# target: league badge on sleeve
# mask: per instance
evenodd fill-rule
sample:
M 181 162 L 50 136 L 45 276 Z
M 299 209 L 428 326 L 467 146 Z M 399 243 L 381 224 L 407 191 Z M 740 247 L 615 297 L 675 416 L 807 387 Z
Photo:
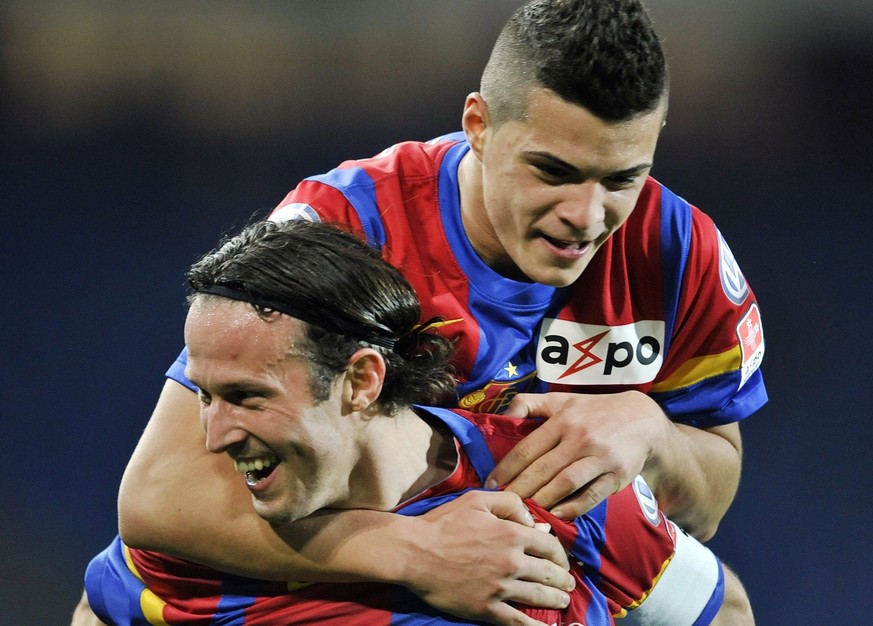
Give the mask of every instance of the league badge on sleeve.
M 637 475 L 632 483 L 633 489 L 639 505 L 644 515 L 652 525 L 658 526 L 660 522 L 660 518 L 657 501 L 653 493 L 643 478 Z
M 723 291 L 730 301 L 737 305 L 741 305 L 749 295 L 749 289 L 748 284 L 731 250 L 720 232 L 716 228 L 716 233 L 718 237 L 719 247 L 720 275 Z
M 737 325 L 737 331 L 741 353 L 741 379 L 739 389 L 743 386 L 748 379 L 759 367 L 763 358 L 765 348 L 760 313 L 756 302 L 750 308 Z
M 321 220 L 319 216 L 312 207 L 303 203 L 292 203 L 275 209 L 269 217 L 269 221 L 278 222 L 282 222 L 297 219 L 303 219 L 312 222 L 320 222 Z

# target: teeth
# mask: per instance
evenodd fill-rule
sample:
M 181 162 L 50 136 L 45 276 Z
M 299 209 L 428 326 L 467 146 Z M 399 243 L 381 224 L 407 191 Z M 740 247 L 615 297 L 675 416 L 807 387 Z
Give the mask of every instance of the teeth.
M 277 459 L 274 457 L 263 457 L 255 459 L 242 461 L 238 460 L 234 461 L 235 467 L 238 472 L 243 473 L 262 470 L 268 468 L 277 463 Z
M 545 236 L 554 244 L 559 247 L 568 249 L 572 248 L 578 250 L 582 248 L 585 244 L 585 242 L 576 241 L 572 240 L 564 240 L 552 237 Z

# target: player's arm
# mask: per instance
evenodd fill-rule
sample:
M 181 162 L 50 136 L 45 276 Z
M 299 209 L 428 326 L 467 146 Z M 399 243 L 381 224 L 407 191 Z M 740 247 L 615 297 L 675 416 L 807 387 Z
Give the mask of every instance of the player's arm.
M 752 608 L 747 594 L 740 580 L 735 573 L 723 564 L 725 584 L 724 598 L 721 609 L 711 623 L 711 626 L 754 626 L 755 620 Z
M 746 285 L 741 303 L 729 297 L 722 281 L 722 268 L 729 266 L 731 276 L 741 276 L 732 257 L 727 259 L 726 246 L 709 218 L 693 209 L 689 257 L 683 268 L 683 281 L 672 343 L 656 393 L 675 423 L 652 397 L 634 391 L 607 395 L 559 394 L 517 396 L 508 413 L 521 417 L 531 415 L 549 418 L 546 424 L 526 439 L 500 463 L 494 476 L 498 483 L 507 484 L 523 496 L 531 495 L 548 507 L 573 494 L 559 509 L 568 517 L 587 510 L 628 483 L 636 473 L 642 473 L 656 491 L 665 513 L 702 541 L 712 536 L 736 493 L 741 469 L 741 440 L 738 422 L 757 410 L 767 399 L 758 367 L 764 349 L 754 296 Z M 742 333 L 750 325 L 754 331 L 747 338 Z M 746 351 L 747 340 L 757 348 Z
M 721 520 L 736 496 L 742 467 L 742 442 L 739 424 L 734 423 L 708 428 L 699 428 L 667 421 L 667 435 L 661 448 L 653 452 L 643 469 L 642 473 L 655 490 L 662 508 L 676 523 L 702 541 L 706 541 L 714 535 Z
M 725 567 L 710 549 L 680 529 L 662 513 L 645 480 L 637 475 L 629 487 L 611 496 L 596 514 L 577 517 L 572 523 L 555 523 L 533 504 L 534 513 L 549 522 L 574 559 L 604 595 L 611 614 L 627 618 L 616 621 L 628 625 L 667 624 L 672 626 L 714 624 L 746 626 L 754 623 L 749 599 L 736 576 Z
M 741 439 L 738 424 L 732 424 L 704 429 L 673 423 L 650 397 L 638 392 L 598 395 L 562 393 L 521 394 L 515 398 L 507 414 L 523 417 L 535 416 L 548 418 L 543 425 L 524 439 L 499 463 L 492 476 L 498 485 L 505 485 L 523 497 L 531 497 L 560 517 L 567 519 L 580 515 L 630 483 L 636 474 L 642 473 L 654 490 L 665 513 L 700 540 L 706 540 L 712 536 L 735 495 L 739 480 L 741 463 Z
M 226 456 L 208 453 L 199 419 L 199 406 L 195 393 L 168 379 L 152 417 L 126 469 L 119 494 L 120 533 L 130 546 L 165 552 L 232 573 L 263 579 L 309 581 L 347 581 L 366 580 L 404 584 L 434 606 L 453 614 L 499 624 L 535 624 L 532 620 L 515 621 L 522 615 L 508 603 L 512 601 L 554 608 L 563 607 L 568 600 L 565 591 L 574 583 L 567 571 L 566 555 L 556 540 L 534 529 L 524 506 L 514 494 L 471 494 L 417 519 L 376 511 L 343 511 L 301 521 L 277 530 L 255 515 L 248 492 Z

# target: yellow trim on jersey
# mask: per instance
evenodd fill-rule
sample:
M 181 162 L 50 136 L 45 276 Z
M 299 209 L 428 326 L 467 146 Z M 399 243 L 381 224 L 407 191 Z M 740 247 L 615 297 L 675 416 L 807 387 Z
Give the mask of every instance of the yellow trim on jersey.
M 147 587 L 144 587 L 140 595 L 140 607 L 146 620 L 153 626 L 170 626 L 163 618 L 163 609 L 166 604 L 163 600 Z M 138 579 L 144 583 L 142 576 L 139 573 L 131 557 L 128 546 L 123 543 L 125 562 L 130 572 Z
M 741 350 L 739 345 L 726 351 L 718 354 L 694 358 L 687 361 L 668 378 L 652 386 L 651 392 L 666 392 L 688 387 L 707 379 L 726 373 L 739 370 L 741 362 Z
M 651 585 L 648 590 L 646 590 L 640 598 L 621 610 L 621 611 L 613 615 L 615 618 L 623 618 L 627 616 L 628 611 L 638 608 L 647 598 L 655 588 L 672 560 L 675 552 L 663 563 L 659 572 L 653 580 Z
M 125 562 L 130 572 L 138 579 L 142 582 L 144 582 L 135 565 L 130 554 L 129 548 L 126 544 L 122 544 Z
M 147 621 L 154 626 L 169 626 L 169 624 L 163 620 L 163 609 L 166 603 L 147 587 L 143 589 L 140 598 L 140 606 Z

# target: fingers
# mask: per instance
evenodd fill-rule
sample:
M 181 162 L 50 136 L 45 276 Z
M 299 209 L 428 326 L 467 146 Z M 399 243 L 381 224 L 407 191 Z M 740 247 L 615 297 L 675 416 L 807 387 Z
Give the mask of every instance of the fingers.
M 569 595 L 559 592 L 552 588 L 529 583 L 517 582 L 518 589 L 511 592 L 511 602 L 537 608 L 556 609 L 560 610 L 567 607 L 571 601 Z M 502 626 L 550 626 L 520 611 L 507 601 L 498 603 L 492 607 L 491 614 L 487 620 L 489 623 L 498 624 Z M 550 620 L 551 626 L 555 624 L 554 620 Z
M 485 486 L 492 487 L 503 486 L 525 498 L 530 498 L 559 517 L 567 519 L 587 512 L 609 496 L 627 485 L 651 456 L 666 418 L 658 407 L 656 412 L 647 411 L 649 399 L 639 394 L 618 394 L 614 396 L 587 396 L 583 394 L 550 393 L 546 394 L 518 394 L 509 408 L 516 417 L 548 417 L 541 425 L 516 445 L 493 470 Z
M 561 519 L 569 520 L 587 513 L 611 495 L 618 492 L 626 486 L 615 474 L 607 473 L 599 476 L 584 488 L 561 500 L 554 507 L 549 509 L 552 514 Z M 553 504 L 541 504 L 535 495 L 534 499 L 545 508 L 549 508 Z
M 506 415 L 519 418 L 534 417 L 541 417 L 548 418 L 563 406 L 564 403 L 573 398 L 575 394 L 560 392 L 551 392 L 546 394 L 517 394 L 511 401 L 509 406 L 505 412 Z
M 569 573 L 569 563 L 566 551 L 555 536 L 545 531 L 538 529 L 516 529 L 524 535 L 517 540 L 523 545 L 525 557 L 519 571 L 519 578 L 529 581 L 537 582 L 564 590 L 569 590 L 573 588 L 574 583 Z
M 561 433 L 559 428 L 550 426 L 549 421 L 545 423 L 516 444 L 512 449 L 495 467 L 486 481 L 486 487 L 493 488 L 501 486 L 511 486 L 512 490 L 523 498 L 530 497 L 551 480 L 563 467 L 555 463 L 554 455 L 549 455 L 561 442 Z M 576 460 L 574 454 L 570 460 Z
M 630 477 L 618 469 L 615 461 L 606 456 L 588 456 L 577 461 L 573 461 L 574 450 L 555 448 L 532 461 L 512 480 L 506 484 L 506 489 L 523 497 L 530 497 L 538 504 L 560 518 L 570 519 L 588 512 L 612 494 L 625 487 L 630 481 Z M 491 477 L 501 478 L 496 468 Z M 520 450 L 520 459 L 528 453 L 524 450 Z M 523 440 L 517 447 L 524 443 L 529 440 Z
M 528 527 L 534 527 L 534 519 L 518 494 L 505 491 L 495 492 L 471 491 L 461 496 L 458 500 L 463 499 L 473 501 L 469 504 L 488 512 L 501 519 L 518 523 Z
M 569 593 L 548 585 L 519 580 L 513 582 L 508 588 L 506 601 L 533 607 L 559 610 L 567 607 L 571 601 Z
M 521 561 L 513 579 L 507 581 L 501 594 L 501 601 L 492 606 L 497 624 L 541 624 L 532 618 L 519 612 L 509 603 L 549 609 L 564 609 L 570 604 L 570 592 L 575 588 L 576 580 L 565 567 L 559 567 L 553 561 L 557 555 L 553 550 L 557 549 L 565 560 L 565 552 L 554 536 L 545 531 L 525 528 L 519 530 L 527 534 L 531 541 L 526 548 L 526 554 Z M 539 559 L 535 555 L 545 557 Z
M 537 504 L 549 510 L 569 499 L 576 503 L 573 508 L 577 515 L 586 512 L 614 493 L 630 483 L 632 477 L 622 469 L 620 464 L 607 454 L 588 456 L 569 464 L 536 491 L 532 497 Z M 551 461 L 548 454 L 542 461 L 557 464 L 567 463 L 564 457 Z M 515 490 L 514 486 L 510 484 L 509 489 Z
M 506 603 L 499 603 L 494 606 L 490 616 L 483 620 L 487 623 L 499 626 L 550 626 L 542 622 L 537 620 L 523 613 L 517 609 Z
M 519 578 L 565 589 L 572 589 L 572 578 L 567 573 L 569 566 L 566 551 L 555 536 L 534 527 L 534 520 L 530 512 L 518 495 L 510 491 L 494 492 L 471 491 L 461 497 L 468 501 L 466 505 L 476 506 L 503 520 L 514 522 L 519 525 L 504 527 L 503 534 L 507 544 L 519 546 L 525 558 L 519 568 Z
M 510 492 L 471 491 L 426 513 L 417 520 L 424 525 L 417 543 L 418 557 L 411 564 L 413 568 L 405 573 L 404 584 L 429 604 L 454 615 L 494 624 L 533 626 L 541 623 L 513 608 L 512 603 L 521 603 L 545 609 L 562 609 L 569 605 L 569 592 L 575 585 L 565 550 L 556 537 L 533 526 L 533 518 L 518 495 Z

